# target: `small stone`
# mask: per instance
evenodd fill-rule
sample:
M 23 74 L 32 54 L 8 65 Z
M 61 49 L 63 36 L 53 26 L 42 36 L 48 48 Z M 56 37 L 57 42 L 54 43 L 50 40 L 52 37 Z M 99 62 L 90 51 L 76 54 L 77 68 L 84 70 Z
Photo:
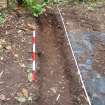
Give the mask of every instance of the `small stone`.
M 7 46 L 6 48 L 7 50 L 11 50 L 11 46 Z

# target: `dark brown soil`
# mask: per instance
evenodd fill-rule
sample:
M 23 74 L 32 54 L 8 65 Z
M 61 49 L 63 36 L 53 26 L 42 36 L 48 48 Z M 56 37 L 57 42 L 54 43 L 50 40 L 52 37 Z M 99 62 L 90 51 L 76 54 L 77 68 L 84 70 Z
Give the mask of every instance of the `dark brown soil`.
M 59 17 L 58 17 L 53 13 L 48 13 L 40 18 L 41 21 L 40 22 L 39 29 L 40 27 L 38 38 L 38 42 L 43 52 L 43 54 L 40 58 L 40 66 L 41 82 L 40 92 L 41 94 L 40 105 L 51 105 L 49 104 L 56 105 L 88 105 L 87 101 L 85 100 L 86 98 L 83 91 L 81 84 L 79 83 L 79 79 L 77 73 L 76 66 L 75 66 L 73 58 L 65 37 L 64 29 L 62 28 L 62 24 L 58 22 Z
M 64 30 L 62 27 L 61 21 L 58 15 L 54 13 L 50 12 L 47 13 L 40 17 L 40 21 L 32 17 L 28 14 L 22 14 L 20 15 L 16 13 L 11 11 L 8 15 L 5 24 L 1 25 L 0 28 L 0 104 L 3 105 L 17 105 L 21 104 L 14 98 L 17 97 L 21 92 L 22 94 L 22 89 L 26 89 L 28 93 L 28 95 L 32 97 L 32 102 L 28 101 L 24 102 L 26 103 L 21 103 L 23 105 L 88 105 L 88 103 L 80 82 L 79 80 L 79 76 L 77 74 L 77 70 L 72 56 L 71 51 L 66 40 Z M 89 11 L 86 9 L 81 7 L 77 8 L 76 7 L 67 9 L 69 8 L 63 10 L 63 16 L 64 16 L 68 31 L 77 32 L 82 32 L 86 31 L 93 32 L 97 31 L 104 32 L 105 28 L 105 13 L 104 15 L 105 8 L 98 9 L 95 11 Z M 31 59 L 32 45 L 31 38 L 32 40 L 32 31 L 27 25 L 27 24 L 31 24 L 31 25 L 36 27 L 37 29 L 37 43 L 42 53 L 39 57 L 39 63 L 40 61 L 39 68 L 40 69 L 38 72 L 39 77 L 39 81 L 32 83 L 28 82 L 27 74 L 27 70 L 30 69 L 32 63 Z M 96 45 L 97 47 L 94 55 L 95 63 L 94 68 L 98 68 L 96 70 L 102 74 L 104 74 L 105 72 L 104 66 L 105 62 L 104 56 L 105 50 L 105 45 L 103 44 L 99 44 L 101 43 L 98 39 Z
M 27 74 L 27 70 L 30 69 L 32 63 L 31 59 L 32 45 L 32 40 L 31 42 L 32 36 L 32 32 L 27 25 L 28 24 L 30 24 L 36 26 L 36 25 L 33 18 L 31 17 L 26 17 L 28 16 L 24 14 L 20 17 L 17 16 L 15 12 L 11 11 L 11 12 L 7 14 L 7 18 L 5 23 L 4 24 L 0 26 L 0 45 L 2 45 L 1 49 L 0 50 L 0 73 L 2 73 L 2 75 L 0 77 L 0 104 L 3 105 L 18 105 L 20 104 L 15 98 L 15 97 L 19 96 L 17 95 L 22 93 L 22 89 L 28 90 L 27 91 L 29 95 L 32 94 L 33 99 L 35 99 L 39 96 L 38 93 L 38 85 L 39 87 L 38 83 L 32 83 L 28 82 Z M 27 102 L 23 104 L 26 105 L 30 104 Z M 35 96 L 36 94 L 37 94 L 37 96 Z M 18 95 L 20 96 L 22 95 Z
M 105 66 L 104 68 L 105 60 L 105 44 L 101 42 L 101 41 L 96 39 L 96 45 L 95 46 L 97 47 L 93 50 L 95 50 L 94 53 L 95 51 L 94 56 L 94 61 L 93 68 L 99 72 L 100 74 L 104 76 L 105 74 Z
M 104 6 L 101 8 L 97 8 L 97 9 L 92 11 L 87 9 L 85 6 L 79 6 L 81 7 L 77 6 L 79 7 L 76 6 L 72 7 L 68 6 L 68 7 L 62 9 L 62 14 L 64 17 L 64 18 L 68 32 L 78 32 L 76 33 L 90 32 L 94 33 L 95 32 L 100 32 L 105 33 L 105 6 Z M 96 49 L 95 47 L 94 52 L 93 58 L 94 56 L 94 61 L 93 68 L 102 75 L 104 75 L 105 73 L 105 66 L 104 68 L 105 60 L 105 56 L 104 58 L 105 52 L 105 43 L 104 43 L 100 40 L 99 39 L 95 39 L 95 45 Z
M 101 32 L 105 32 L 105 25 L 104 18 L 105 20 L 105 15 L 104 10 L 105 12 L 105 6 L 101 8 L 97 8 L 97 9 L 92 11 L 87 9 L 85 6 L 82 6 L 78 7 L 80 6 L 76 6 L 72 7 L 68 6 L 65 8 L 60 7 L 62 10 L 62 14 L 64 17 L 65 22 L 70 31 L 79 32 L 97 32 L 97 31 Z
M 35 19 L 30 16 L 26 14 L 22 14 L 20 15 L 11 11 L 8 15 L 7 20 L 1 27 L 0 25 L 0 38 L 2 47 L 0 58 L 1 58 L 0 63 L 0 104 L 3 105 L 20 105 L 18 104 L 27 105 L 88 105 L 86 98 L 77 74 L 77 72 L 71 52 L 67 44 L 64 34 L 65 34 L 63 29 L 61 23 L 59 23 L 57 18 L 55 14 L 50 12 L 44 15 L 37 21 L 38 25 L 37 42 L 39 47 L 42 52 L 42 53 L 39 57 L 40 63 L 39 68 L 40 66 L 40 71 L 38 72 L 39 76 L 39 81 L 35 82 L 37 83 L 32 83 L 28 82 L 27 73 L 27 71 L 32 63 L 31 59 L 32 45 L 31 38 L 32 40 L 32 32 L 28 26 L 27 25 L 27 24 L 31 24 L 33 26 L 37 27 L 36 23 L 36 19 Z M 25 90 L 24 94 L 26 95 L 28 91 L 28 95 L 32 97 L 32 102 L 28 101 L 24 102 L 26 103 L 21 103 L 16 100 L 15 97 L 19 96 L 19 98 L 22 94 L 22 91 L 24 88 Z

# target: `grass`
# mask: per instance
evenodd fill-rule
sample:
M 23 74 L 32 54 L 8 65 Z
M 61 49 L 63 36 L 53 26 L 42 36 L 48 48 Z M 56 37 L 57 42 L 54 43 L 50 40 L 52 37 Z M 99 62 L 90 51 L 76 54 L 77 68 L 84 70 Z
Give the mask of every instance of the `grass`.
M 50 0 L 43 0 L 43 2 L 38 3 L 37 0 L 23 0 L 24 4 L 25 7 L 31 11 L 33 15 L 37 17 L 43 13 L 45 11 L 45 7 L 46 7 L 49 1 Z
M 0 25 L 4 23 L 5 21 L 5 14 L 1 12 L 0 13 Z

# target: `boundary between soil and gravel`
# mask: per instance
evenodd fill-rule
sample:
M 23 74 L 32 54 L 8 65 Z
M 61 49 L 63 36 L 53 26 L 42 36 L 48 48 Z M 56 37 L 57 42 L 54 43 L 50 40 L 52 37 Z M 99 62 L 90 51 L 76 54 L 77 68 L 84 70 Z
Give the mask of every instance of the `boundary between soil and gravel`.
M 64 20 L 63 16 L 62 15 L 61 10 L 57 4 L 57 9 L 62 22 L 64 28 L 65 34 L 66 37 L 70 48 L 75 62 L 77 70 L 78 70 L 78 72 L 80 79 L 82 85 L 86 96 L 87 98 L 87 102 L 88 100 L 89 105 L 92 105 L 91 101 L 89 97 L 88 93 L 86 89 L 85 84 L 83 80 L 83 78 L 79 67 L 74 53 L 73 48 L 71 44 L 71 40 L 70 42 L 69 37 L 67 30 Z

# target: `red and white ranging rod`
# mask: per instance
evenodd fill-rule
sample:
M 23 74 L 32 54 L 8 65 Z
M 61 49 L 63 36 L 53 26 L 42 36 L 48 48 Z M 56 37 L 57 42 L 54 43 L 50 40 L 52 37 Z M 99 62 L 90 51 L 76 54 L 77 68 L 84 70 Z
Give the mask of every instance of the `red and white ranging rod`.
M 33 64 L 32 71 L 32 81 L 33 81 L 37 80 L 36 67 L 36 34 L 35 30 L 33 31 L 32 42 L 33 46 L 32 57 Z

